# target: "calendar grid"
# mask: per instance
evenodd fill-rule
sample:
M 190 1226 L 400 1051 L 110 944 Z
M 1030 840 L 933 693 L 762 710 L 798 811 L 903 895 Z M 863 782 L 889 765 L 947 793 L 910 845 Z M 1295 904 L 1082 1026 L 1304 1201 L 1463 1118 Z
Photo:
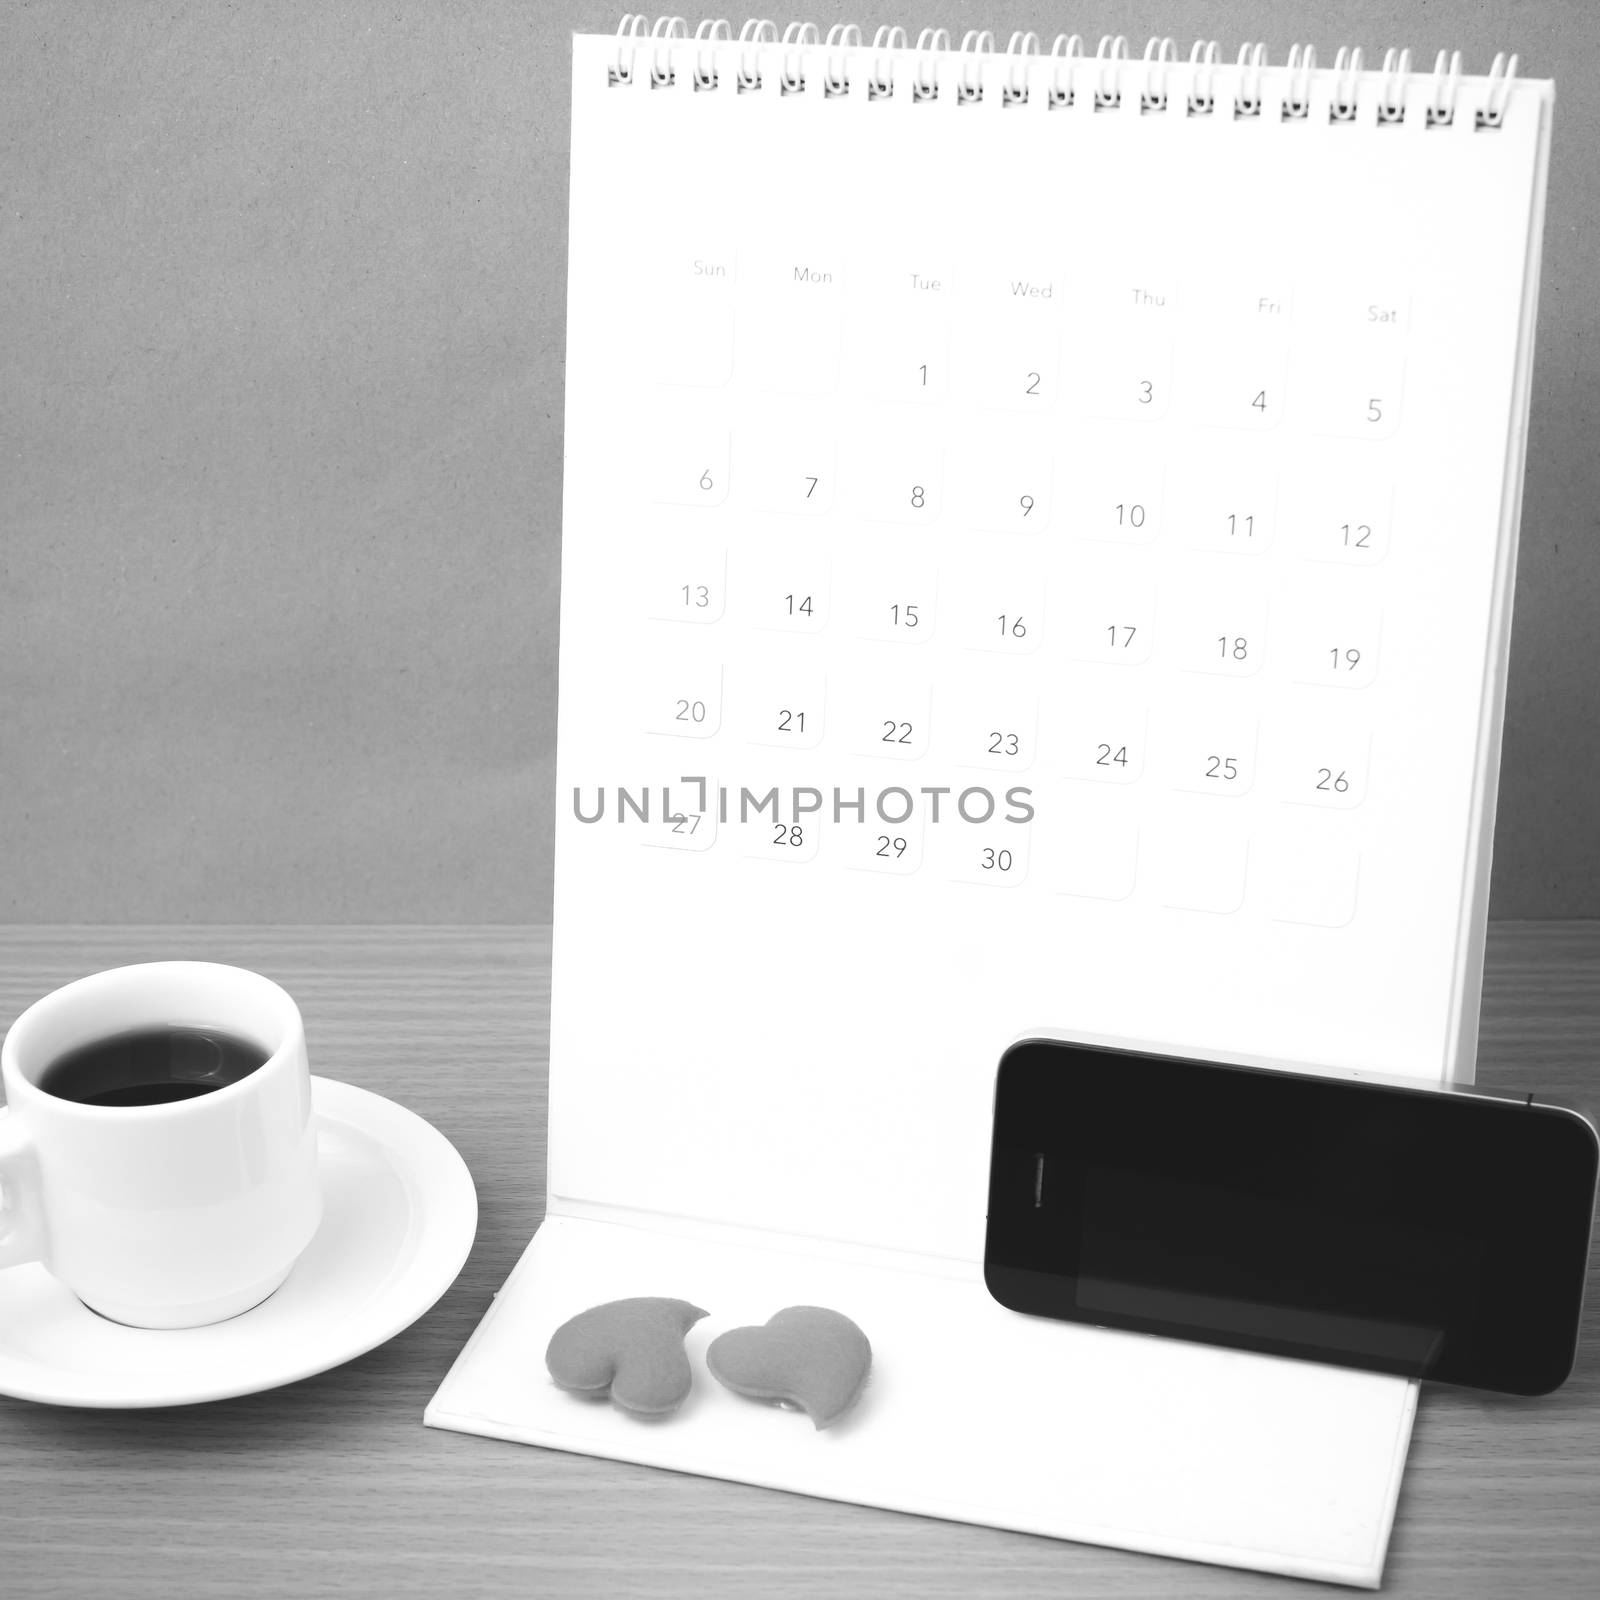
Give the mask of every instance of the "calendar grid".
M 605 157 L 573 194 L 557 877 L 558 964 L 554 1103 L 580 1132 L 551 1161 L 556 1195 L 808 1231 L 824 1165 L 823 1103 L 871 1071 L 947 1084 L 937 1115 L 965 1186 L 976 1182 L 988 1065 L 1017 1033 L 1044 1027 L 1308 1066 L 1469 1078 L 1473 1043 L 1460 952 L 1484 904 L 1471 883 L 1475 795 L 1492 784 L 1478 741 L 1482 683 L 1504 669 L 1494 621 L 1505 556 L 1504 441 L 1521 432 L 1528 171 L 1544 134 L 1540 97 L 1515 96 L 1496 132 L 1377 125 L 1368 74 L 1361 120 L 1182 119 L 935 101 L 777 93 L 774 51 L 761 49 L 762 92 L 602 85 L 574 131 Z M 974 1219 L 953 1199 L 915 1217 L 862 1170 L 825 1203 L 837 1231 L 958 1258 L 975 1247 Z M 782 1102 L 819 1150 L 771 1188 L 775 1134 L 758 1109 Z M 624 971 L 638 1011 L 605 1046 L 587 1039 L 581 1017 Z M 689 1160 L 664 1186 L 639 1140 L 672 1126 Z M 639 1104 L 640 1131 L 580 1137 L 619 1092 Z M 1012 62 L 963 63 L 955 52 L 928 58 L 943 86 L 967 65 L 991 88 Z M 846 1148 L 880 1137 L 914 1173 L 928 1161 L 875 1119 Z M 915 117 L 917 163 L 885 166 L 857 154 L 902 150 Z M 705 47 L 723 85 L 736 70 L 737 41 Z M 1354 142 L 1393 140 L 1392 163 L 1352 161 Z M 1309 105 L 1332 106 L 1337 78 L 1316 73 Z M 758 1085 L 742 1067 L 753 1038 L 768 1056 Z M 626 1062 L 649 1053 L 660 1077 L 641 1087 Z M 1486 205 L 1505 218 L 1483 248 Z

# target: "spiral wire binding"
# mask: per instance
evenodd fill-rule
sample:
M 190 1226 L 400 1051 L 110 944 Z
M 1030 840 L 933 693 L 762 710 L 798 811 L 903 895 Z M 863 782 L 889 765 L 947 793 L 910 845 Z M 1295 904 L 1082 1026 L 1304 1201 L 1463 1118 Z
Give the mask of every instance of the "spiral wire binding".
M 954 90 L 957 105 L 980 104 L 985 98 L 984 58 L 999 55 L 992 30 L 967 30 L 954 51 L 947 28 L 924 28 L 911 47 L 904 27 L 880 26 L 868 47 L 857 24 L 833 24 L 824 39 L 813 22 L 790 22 L 781 35 L 770 20 L 748 20 L 735 39 L 727 20 L 702 21 L 691 36 L 682 16 L 623 15 L 607 74 L 611 87 L 633 86 L 644 57 L 649 88 L 670 88 L 676 83 L 675 46 L 692 45 L 692 88 L 698 92 L 719 88 L 715 46 L 738 45 L 733 87 L 742 94 L 763 88 L 760 51 L 779 49 L 779 93 L 792 96 L 806 91 L 806 53 L 822 52 L 821 82 L 824 98 L 842 98 L 861 86 L 869 100 L 892 98 L 897 91 L 898 58 L 912 57 L 909 87 L 913 102 L 937 100 L 941 91 L 936 56 L 957 55 Z M 1162 114 L 1169 109 L 1170 70 L 1180 60 L 1172 37 L 1151 37 L 1139 62 L 1133 62 L 1126 36 L 1103 35 L 1090 58 L 1080 35 L 1057 34 L 1046 57 L 1036 32 L 1013 32 L 1005 49 L 999 101 L 1005 109 L 1030 103 L 1030 58 L 1048 66 L 1044 89 L 1049 110 L 1072 108 L 1081 89 L 1091 93 L 1094 111 L 1120 110 L 1124 87 L 1137 87 L 1140 114 Z M 1426 128 L 1451 127 L 1455 122 L 1462 79 L 1462 53 L 1439 51 L 1420 107 Z M 1242 44 L 1234 63 L 1235 87 L 1229 112 L 1235 120 L 1259 117 L 1267 101 L 1263 81 L 1272 67 L 1264 43 Z M 1376 123 L 1388 127 L 1406 120 L 1408 90 L 1415 78 L 1410 49 L 1389 49 L 1377 73 Z M 1195 41 L 1188 56 L 1189 88 L 1181 107 L 1188 117 L 1208 117 L 1218 112 L 1216 75 L 1223 59 L 1217 41 Z M 1302 121 L 1310 116 L 1317 55 L 1311 45 L 1294 45 L 1287 54 L 1281 119 Z M 1355 123 L 1364 59 L 1360 48 L 1340 48 L 1332 65 L 1328 118 L 1333 123 Z M 1497 53 L 1472 124 L 1477 131 L 1501 128 L 1519 65 L 1518 55 Z M 852 51 L 868 57 L 865 76 L 851 77 Z
M 1176 56 L 1176 43 L 1170 36 L 1148 40 L 1144 55 L 1144 76 L 1140 99 L 1141 114 L 1164 112 L 1168 104 L 1168 65 Z
M 735 74 L 735 86 L 738 93 L 759 91 L 763 85 L 758 65 L 751 66 L 751 47 L 777 42 L 776 28 L 771 22 L 752 19 L 745 22 L 736 41 L 740 47 Z
M 848 63 L 842 52 L 848 49 L 860 49 L 862 44 L 861 30 L 856 24 L 834 25 L 828 33 L 825 43 L 828 53 L 824 77 L 824 95 L 830 99 L 849 93 Z
M 1311 78 L 1315 68 L 1315 50 L 1311 45 L 1301 46 L 1290 47 L 1287 64 L 1289 87 L 1282 105 L 1282 119 L 1287 120 L 1303 119 L 1309 115 Z
M 919 35 L 915 51 L 918 58 L 912 81 L 913 100 L 921 102 L 938 99 L 939 88 L 936 74 L 928 77 L 928 70 L 932 65 L 933 54 L 950 51 L 950 35 L 946 29 L 933 29 L 924 29 Z
M 1073 106 L 1075 97 L 1073 61 L 1082 58 L 1083 50 L 1081 36 L 1075 34 L 1057 36 L 1052 46 L 1051 56 L 1053 62 L 1051 84 L 1048 103 L 1051 109 L 1060 109 Z M 1064 87 L 1061 81 L 1061 67 L 1064 62 L 1067 67 L 1067 81 Z
M 1210 116 L 1215 106 L 1215 71 L 1220 59 L 1220 45 L 1214 41 L 1195 41 L 1191 49 L 1190 64 L 1195 70 L 1186 107 L 1188 116 Z M 1203 69 L 1204 91 L 1200 87 L 1202 80 L 1201 69 Z
M 783 51 L 780 79 L 780 92 L 786 95 L 804 93 L 805 79 L 803 65 L 794 65 L 799 52 L 806 46 L 817 46 L 820 42 L 820 36 L 815 23 L 789 23 L 780 41 Z
M 709 69 L 705 64 L 704 44 L 728 40 L 732 37 L 729 25 L 725 20 L 704 21 L 697 27 L 694 37 L 697 47 L 694 60 L 693 85 L 697 92 L 716 88 L 719 83 L 714 61 Z
M 1497 54 L 1489 72 L 1490 88 L 1486 103 L 1476 114 L 1476 124 L 1478 128 L 1498 128 L 1502 123 L 1511 81 L 1516 77 L 1519 58 L 1513 54 L 1507 59 L 1504 54 Z
M 1028 56 L 1039 54 L 1039 38 L 1035 32 L 1019 32 L 1012 33 L 1006 49 L 1007 63 L 1006 76 L 1002 91 L 1002 105 L 1009 107 L 1028 104 L 1029 90 L 1025 68 L 1022 84 L 1017 83 L 1016 70 L 1019 62 Z
M 1341 47 L 1336 57 L 1334 87 L 1330 108 L 1330 120 L 1337 122 L 1354 121 L 1357 113 L 1356 84 L 1362 70 L 1362 52 L 1359 47 L 1350 50 Z
M 1396 51 L 1392 49 L 1386 52 L 1382 68 L 1383 78 L 1377 110 L 1377 119 L 1380 124 L 1399 122 L 1404 116 L 1404 80 L 1409 76 L 1411 67 L 1411 54 L 1409 50 Z
M 1461 74 L 1461 54 L 1458 50 L 1451 55 L 1441 50 L 1437 56 L 1425 117 L 1427 127 L 1449 126 L 1453 124 L 1455 103 Z
M 666 53 L 666 65 L 662 66 L 662 44 L 687 37 L 687 24 L 682 17 L 659 17 L 650 33 L 652 47 L 651 51 L 650 82 L 652 89 L 673 87 L 676 80 L 670 49 Z
M 1117 65 L 1128 60 L 1128 48 L 1126 36 L 1107 36 L 1101 38 L 1096 54 L 1097 69 L 1095 77 L 1094 110 L 1099 111 L 1120 109 L 1121 99 L 1122 75 Z M 1112 81 L 1108 82 L 1108 69 Z
M 1240 74 L 1239 88 L 1235 97 L 1233 112 L 1235 119 L 1259 116 L 1262 103 L 1262 80 L 1267 61 L 1266 46 L 1259 42 L 1253 45 L 1247 44 L 1240 46 L 1237 63 Z
M 971 77 L 971 71 L 977 55 L 993 53 L 994 34 L 987 30 L 970 30 L 964 35 L 960 48 L 962 58 L 957 87 L 957 100 L 959 104 L 971 104 L 982 100 L 983 94 L 980 69 L 978 80 L 974 82 Z
M 884 52 L 906 51 L 908 43 L 905 28 L 897 26 L 882 26 L 874 34 L 872 66 L 867 82 L 868 100 L 892 97 L 894 90 L 894 76 L 892 59 L 886 73 L 883 66 Z

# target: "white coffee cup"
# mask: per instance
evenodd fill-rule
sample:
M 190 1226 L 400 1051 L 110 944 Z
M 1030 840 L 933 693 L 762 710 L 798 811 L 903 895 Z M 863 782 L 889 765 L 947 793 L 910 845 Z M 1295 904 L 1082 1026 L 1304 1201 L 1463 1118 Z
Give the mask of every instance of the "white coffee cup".
M 0 1268 L 39 1260 L 91 1309 L 114 1321 L 144 1328 L 182 1328 L 214 1323 L 246 1311 L 278 1289 L 319 1226 L 322 1208 L 304 1028 L 298 1008 L 285 989 L 255 972 L 214 963 L 175 961 L 121 967 L 79 979 L 39 999 L 16 1019 L 0 1047 L 0 1076 L 8 1102 L 0 1117 Z M 39 1087 L 47 1067 L 80 1046 L 135 1029 L 173 1026 L 217 1030 L 251 1041 L 269 1055 L 264 1064 L 237 1081 L 192 1098 L 146 1106 L 103 1106 L 70 1101 Z

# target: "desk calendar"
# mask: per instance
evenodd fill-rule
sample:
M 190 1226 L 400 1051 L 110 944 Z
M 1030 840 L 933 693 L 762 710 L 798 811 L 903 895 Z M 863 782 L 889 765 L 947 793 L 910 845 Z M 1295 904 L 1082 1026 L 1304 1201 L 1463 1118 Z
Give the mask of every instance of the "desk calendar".
M 1234 1059 L 1444 1079 L 1471 1078 L 1553 90 L 1497 63 L 1487 78 L 1341 54 L 1241 52 L 1034 40 L 777 30 L 630 20 L 620 40 L 575 40 L 548 1222 L 429 1413 L 442 1424 L 1008 1526 L 1365 1583 L 1377 1581 L 1409 1432 L 1414 1385 L 1017 1319 L 986 1303 L 979 1277 L 992 1072 L 1011 1040 L 1049 1031 Z M 823 1450 L 770 1416 L 723 1415 L 713 1397 L 671 1429 L 634 1429 L 508 1378 L 510 1352 L 594 1300 L 639 1293 L 682 1295 L 737 1321 L 810 1297 L 861 1320 L 880 1355 L 866 1414 Z M 1012 1356 L 1054 1379 L 1025 1403 L 984 1388 Z M 917 1392 L 968 1365 L 955 1400 Z

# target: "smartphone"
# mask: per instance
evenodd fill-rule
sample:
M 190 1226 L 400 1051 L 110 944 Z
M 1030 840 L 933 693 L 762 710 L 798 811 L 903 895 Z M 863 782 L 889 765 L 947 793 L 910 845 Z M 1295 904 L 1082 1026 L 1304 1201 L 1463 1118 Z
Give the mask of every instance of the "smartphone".
M 1595 1127 L 1576 1111 L 1463 1089 L 1236 1065 L 1055 1040 L 1028 1040 L 1006 1051 L 997 1074 L 984 1273 L 992 1297 L 1017 1312 L 1523 1395 L 1545 1394 L 1564 1382 L 1575 1358 L 1600 1160 Z

